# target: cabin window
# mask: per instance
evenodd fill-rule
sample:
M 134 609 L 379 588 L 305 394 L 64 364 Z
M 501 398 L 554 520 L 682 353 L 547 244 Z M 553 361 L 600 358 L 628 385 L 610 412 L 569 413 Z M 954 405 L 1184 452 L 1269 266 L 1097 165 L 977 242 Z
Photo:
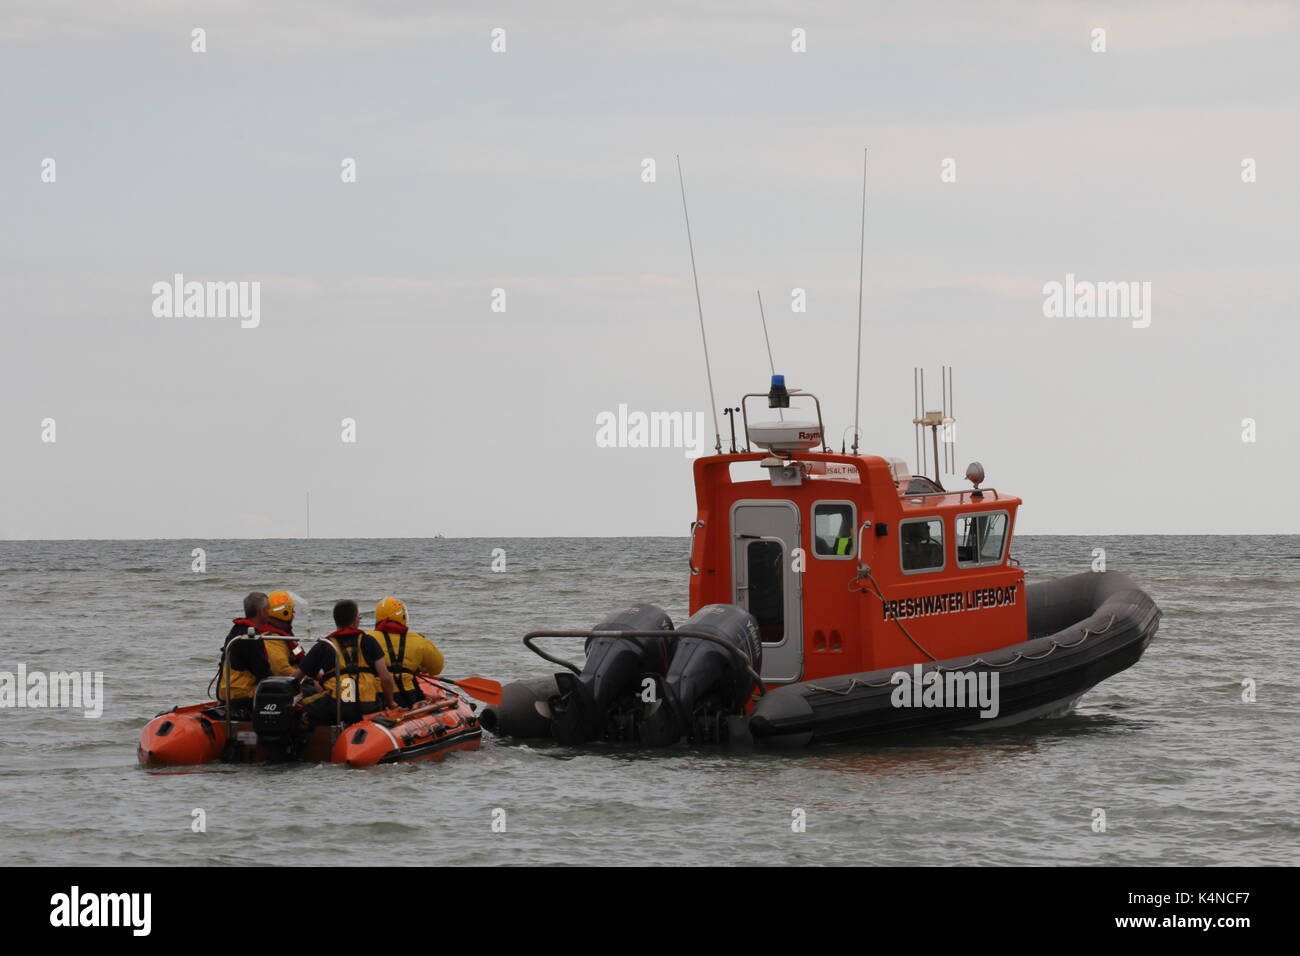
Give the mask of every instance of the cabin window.
M 945 563 L 942 518 L 906 519 L 900 523 L 900 552 L 901 568 L 904 573 L 918 573 L 941 570 Z
M 959 567 L 971 567 L 1002 563 L 1009 519 L 1007 512 L 986 512 L 958 516 L 956 528 L 957 558 Z
M 854 558 L 856 549 L 854 505 L 850 502 L 817 502 L 813 509 L 813 546 L 815 556 L 826 558 Z
M 784 638 L 784 547 L 780 541 L 760 539 L 748 542 L 746 549 L 747 610 L 753 615 L 757 623 L 762 644 L 780 644 Z

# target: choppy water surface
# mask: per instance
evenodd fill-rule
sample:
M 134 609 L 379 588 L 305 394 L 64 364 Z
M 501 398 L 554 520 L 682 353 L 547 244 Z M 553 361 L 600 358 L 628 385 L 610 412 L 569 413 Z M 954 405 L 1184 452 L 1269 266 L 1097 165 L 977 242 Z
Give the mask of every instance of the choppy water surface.
M 881 745 L 826 748 L 790 754 L 695 750 L 587 752 L 486 740 L 479 752 L 454 755 L 445 762 L 354 771 L 336 767 L 224 768 L 182 773 L 149 773 L 136 765 L 135 744 L 141 726 L 159 710 L 205 698 L 221 640 L 246 591 L 285 587 L 311 600 L 313 633 L 324 634 L 332 600 L 352 596 L 365 607 L 387 592 L 407 600 L 415 625 L 444 648 L 451 677 L 478 674 L 503 680 L 547 671 L 519 642 L 529 628 L 591 626 L 609 610 L 632 599 L 659 602 L 680 622 L 688 615 L 684 539 L 581 539 L 328 541 L 0 542 L 0 597 L 9 623 L 0 639 L 0 669 L 104 671 L 108 704 L 100 720 L 65 711 L 0 710 L 0 859 L 9 864 L 703 863 L 1010 864 L 1300 864 L 1300 828 L 1296 807 L 1300 727 L 1300 537 L 1024 537 L 1016 553 L 1035 578 L 1087 570 L 1096 546 L 1155 596 L 1165 613 L 1159 636 L 1139 665 L 1094 689 L 1071 716 L 994 733 L 934 736 Z M 192 547 L 207 549 L 207 572 L 190 572 Z M 506 548 L 508 571 L 490 571 L 491 550 Z M 207 811 L 207 833 L 189 830 L 194 808 Z M 1241 702 L 1245 678 L 1258 681 L 1258 702 Z M 1093 808 L 1106 810 L 1107 833 L 1092 832 Z M 506 810 L 506 833 L 491 831 L 493 808 Z M 807 832 L 791 832 L 792 810 L 807 813 Z

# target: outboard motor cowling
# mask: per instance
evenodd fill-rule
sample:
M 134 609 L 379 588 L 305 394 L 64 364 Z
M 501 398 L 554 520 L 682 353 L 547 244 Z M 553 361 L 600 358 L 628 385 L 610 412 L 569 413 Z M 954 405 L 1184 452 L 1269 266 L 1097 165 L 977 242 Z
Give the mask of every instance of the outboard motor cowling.
M 253 728 L 257 735 L 258 741 L 271 761 L 288 760 L 296 755 L 301 738 L 301 724 L 295 708 L 296 688 L 294 678 L 286 676 L 274 676 L 262 679 L 256 687 L 253 702 Z
M 558 693 L 549 700 L 552 736 L 561 744 L 572 745 L 600 739 L 637 740 L 639 722 L 659 709 L 662 699 L 659 687 L 673 655 L 675 644 L 671 619 L 663 609 L 651 604 L 638 604 L 615 611 L 592 629 L 598 631 L 664 631 L 663 638 L 621 638 L 612 634 L 587 638 L 586 661 L 580 676 L 567 671 L 556 674 L 554 678 Z M 651 686 L 646 694 L 647 680 Z
M 698 742 L 723 742 L 727 737 L 728 718 L 741 716 L 758 685 L 749 671 L 761 673 L 762 646 L 757 624 L 752 615 L 736 605 L 714 604 L 703 607 L 688 620 L 681 630 L 711 635 L 716 641 L 679 633 L 676 649 L 665 680 L 666 694 L 674 719 L 674 727 L 664 727 L 660 739 L 651 741 L 645 734 L 646 742 L 668 744 L 683 736 Z M 720 645 L 719 641 L 737 648 L 739 655 Z

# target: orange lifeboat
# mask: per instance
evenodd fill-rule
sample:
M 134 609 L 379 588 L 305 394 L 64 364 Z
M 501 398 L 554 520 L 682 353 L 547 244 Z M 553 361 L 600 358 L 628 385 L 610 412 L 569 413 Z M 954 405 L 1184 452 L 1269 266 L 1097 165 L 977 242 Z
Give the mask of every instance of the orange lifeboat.
M 626 605 L 590 630 L 532 631 L 523 644 L 562 671 L 507 684 L 482 719 L 493 734 L 522 739 L 549 737 L 568 746 L 611 741 L 663 747 L 678 741 L 794 746 L 817 742 L 851 742 L 894 733 L 1005 726 L 1066 712 L 1095 685 L 1137 663 L 1157 632 L 1161 614 L 1155 601 L 1122 572 L 1097 570 L 1030 584 L 1012 551 L 1020 498 L 982 485 L 986 476 L 978 462 L 966 469 L 970 489 L 946 489 L 940 482 L 939 431 L 954 423 L 949 408 L 917 414 L 917 449 L 924 450 L 924 429 L 931 429 L 935 477 L 901 459 L 831 450 L 816 395 L 786 390 L 783 376 L 773 375 L 771 392 L 745 394 L 739 404 L 749 447 L 702 456 L 693 463 L 697 509 L 688 550 L 690 617 L 677 629 L 661 608 L 648 604 Z M 586 660 L 581 666 L 539 646 L 539 639 L 585 640 Z M 746 403 L 766 397 L 780 419 L 751 421 Z M 816 407 L 805 421 L 784 414 L 794 396 Z

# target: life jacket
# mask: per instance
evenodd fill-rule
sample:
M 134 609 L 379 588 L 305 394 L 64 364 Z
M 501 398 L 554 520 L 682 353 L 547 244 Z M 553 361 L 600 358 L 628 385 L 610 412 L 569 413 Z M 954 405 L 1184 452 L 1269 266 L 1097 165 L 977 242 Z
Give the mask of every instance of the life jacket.
M 332 697 L 337 697 L 340 672 L 342 676 L 344 702 L 371 703 L 378 699 L 381 686 L 377 672 L 371 664 L 366 661 L 361 651 L 361 640 L 366 633 L 358 629 L 347 628 L 336 631 L 326 637 L 337 651 L 331 666 L 322 672 L 322 688 Z M 352 641 L 342 641 L 347 637 L 352 637 Z M 350 680 L 353 689 L 349 691 L 348 684 Z M 340 668 L 340 655 L 343 663 Z
M 273 676 L 289 676 L 306 655 L 296 640 L 269 640 L 263 642 L 263 647 L 266 652 Z M 273 626 L 269 626 L 261 633 L 287 637 L 292 636 L 291 631 L 280 630 Z
M 261 653 L 266 659 L 273 675 L 283 669 L 281 658 L 292 661 L 294 652 L 301 654 L 296 641 L 268 641 L 259 643 L 253 653 Z M 243 636 L 251 629 L 257 630 L 254 622 L 244 618 L 233 619 L 231 630 L 223 646 L 223 655 L 217 683 L 217 698 L 226 700 L 227 676 L 227 655 L 230 643 L 237 636 Z M 258 681 L 257 676 L 251 671 L 234 666 L 229 673 L 230 699 L 235 700 L 253 697 Z M 288 632 L 267 624 L 259 633 L 285 637 L 291 636 Z M 284 652 L 268 650 L 273 645 L 280 645 Z M 284 673 L 292 672 L 291 665 Z
M 404 695 L 420 691 L 415 677 L 419 673 L 417 652 L 413 644 L 408 653 L 408 633 L 421 637 L 418 633 L 409 631 L 408 627 L 396 621 L 384 621 L 377 624 L 375 630 L 366 632 L 378 641 L 384 651 L 388 667 L 394 679 L 396 693 Z M 419 692 L 418 696 L 422 697 L 423 693 Z

